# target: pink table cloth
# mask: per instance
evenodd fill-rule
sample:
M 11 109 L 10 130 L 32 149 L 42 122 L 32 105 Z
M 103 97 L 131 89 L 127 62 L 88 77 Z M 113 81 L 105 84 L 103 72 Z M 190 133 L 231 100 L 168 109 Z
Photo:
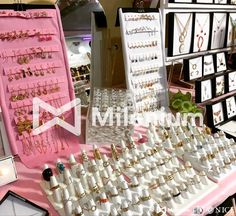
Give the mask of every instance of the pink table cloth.
M 41 180 L 42 167 L 38 167 L 33 169 L 29 169 L 20 162 L 18 158 L 16 158 L 16 167 L 18 172 L 18 176 L 19 180 L 13 183 L 7 185 L 0 188 L 0 200 L 9 189 L 45 208 L 49 211 L 51 216 L 58 216 L 57 212 L 54 209 L 47 199 L 39 184 Z M 198 202 L 194 203 L 189 209 L 182 214 L 182 216 L 189 216 L 194 215 L 193 210 L 196 207 L 200 207 L 205 210 L 202 215 L 207 214 L 208 209 L 217 206 L 221 203 L 228 197 L 236 192 L 236 181 L 234 181 L 236 177 L 236 172 L 220 183 L 218 188 L 217 188 Z M 87 150 L 90 156 L 92 155 L 92 145 L 80 145 L 80 149 Z M 68 159 L 70 152 L 65 152 L 64 156 L 59 158 L 63 161 L 67 167 L 68 165 Z M 104 146 L 100 149 L 102 153 L 109 153 L 110 146 Z M 52 159 L 48 163 L 51 168 L 55 168 L 56 160 Z M 76 157 L 77 161 L 79 161 L 79 151 L 74 149 L 74 153 Z

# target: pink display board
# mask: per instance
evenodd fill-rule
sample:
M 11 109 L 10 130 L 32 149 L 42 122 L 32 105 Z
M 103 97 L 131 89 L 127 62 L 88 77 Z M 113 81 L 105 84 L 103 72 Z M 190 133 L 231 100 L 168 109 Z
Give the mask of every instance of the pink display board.
M 34 166 L 34 162 L 40 160 L 42 164 L 53 154 L 60 154 L 75 145 L 79 144 L 78 138 L 62 128 L 55 126 L 47 131 L 37 136 L 33 136 L 32 131 L 32 106 L 33 98 L 37 97 L 48 103 L 52 106 L 58 108 L 74 99 L 74 95 L 73 86 L 68 63 L 63 31 L 60 16 L 59 9 L 50 7 L 50 9 L 29 9 L 25 11 L 4 10 L 0 10 L 0 104 L 2 108 L 4 122 L 12 152 L 14 155 L 18 154 L 25 165 L 30 167 Z M 54 117 L 47 111 L 40 109 L 40 125 L 42 125 Z M 73 109 L 59 117 L 73 125 Z

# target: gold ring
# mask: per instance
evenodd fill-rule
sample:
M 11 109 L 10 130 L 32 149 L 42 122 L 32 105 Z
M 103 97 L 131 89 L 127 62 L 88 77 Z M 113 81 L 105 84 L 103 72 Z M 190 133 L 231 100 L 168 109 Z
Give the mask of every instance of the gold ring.
M 130 187 L 133 188 L 139 187 L 139 184 L 134 185 L 132 184 L 131 183 Z
M 147 201 L 151 199 L 151 196 L 150 195 L 146 197 L 141 197 L 141 199 L 143 202 Z

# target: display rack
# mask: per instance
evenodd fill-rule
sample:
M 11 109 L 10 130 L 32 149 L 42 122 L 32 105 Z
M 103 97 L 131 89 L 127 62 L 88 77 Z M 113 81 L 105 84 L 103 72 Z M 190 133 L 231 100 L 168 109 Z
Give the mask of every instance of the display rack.
M 164 63 L 164 53 L 162 37 L 161 16 L 158 9 L 125 9 L 119 8 L 119 17 L 123 50 L 123 54 L 125 67 L 126 82 L 127 88 L 133 92 L 136 111 L 139 114 L 146 114 L 155 115 L 155 112 L 159 111 L 161 107 L 168 107 L 168 95 L 166 77 L 166 69 Z
M 1 10 L 1 22 L 3 32 L 8 32 L 8 38 L 1 38 L 1 69 L 0 79 L 1 94 L 0 101 L 2 110 L 2 114 L 8 140 L 11 148 L 12 154 L 18 154 L 24 162 L 39 157 L 43 161 L 49 154 L 62 152 L 71 146 L 67 143 L 74 138 L 73 143 L 78 143 L 73 135 L 66 141 L 63 137 L 59 138 L 61 133 L 65 134 L 67 132 L 60 128 L 57 132 L 53 129 L 48 131 L 37 136 L 33 135 L 33 98 L 37 97 L 53 106 L 58 108 L 74 99 L 73 86 L 69 69 L 68 61 L 66 57 L 66 50 L 63 31 L 60 19 L 59 10 L 53 5 L 25 5 L 25 11 L 15 11 L 13 5 L 6 5 Z M 48 121 L 53 115 L 41 110 L 40 115 L 41 125 Z M 19 34 L 19 37 L 11 37 L 12 28 L 8 29 L 12 20 L 12 14 L 16 13 L 14 19 L 16 24 L 15 35 Z M 72 111 L 62 114 L 69 123 L 73 121 Z M 17 27 L 19 23 L 22 28 Z M 47 28 L 43 27 L 42 22 Z M 34 104 L 40 106 L 40 103 Z
M 221 11 L 224 12 L 231 12 L 235 11 L 236 7 L 233 5 L 228 5 L 220 4 L 222 5 L 214 4 L 214 8 L 211 8 L 211 4 L 197 4 L 191 3 L 187 4 L 183 3 L 171 3 L 170 4 L 168 0 L 162 0 L 164 1 L 160 1 L 160 11 L 162 12 L 163 28 L 164 29 L 166 29 L 167 23 L 167 15 L 174 12 L 178 13 L 191 12 L 198 12 L 200 13 L 205 12 L 205 13 Z M 187 59 L 197 57 L 203 55 L 214 54 L 214 53 L 231 51 L 230 50 L 232 49 L 229 47 L 226 48 L 218 49 L 203 51 L 201 51 L 196 53 L 192 53 L 184 54 L 176 56 L 169 57 L 167 54 L 165 58 L 166 64 L 166 65 L 170 65 L 170 69 L 169 80 L 167 81 L 171 82 L 172 76 L 173 78 L 174 69 L 173 69 L 176 64 L 183 64 L 183 59 Z M 183 68 L 182 69 L 179 78 L 181 84 L 186 85 L 186 82 L 191 88 L 195 88 L 193 84 L 182 80 Z M 168 38 L 167 33 L 167 31 L 163 31 L 163 37 L 164 39 Z M 168 43 L 167 41 L 166 41 L 165 42 L 166 47 Z

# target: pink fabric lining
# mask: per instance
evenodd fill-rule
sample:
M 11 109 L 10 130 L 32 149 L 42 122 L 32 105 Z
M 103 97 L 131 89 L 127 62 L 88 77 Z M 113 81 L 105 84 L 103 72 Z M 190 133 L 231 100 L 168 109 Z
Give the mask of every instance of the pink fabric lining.
M 19 88 L 31 92 L 33 88 L 40 89 L 47 85 L 59 83 L 60 91 L 53 94 L 38 96 L 45 101 L 51 101 L 51 105 L 58 108 L 74 99 L 74 91 L 68 63 L 64 35 L 60 18 L 60 14 L 58 8 L 55 9 L 35 10 L 36 9 L 28 10 L 22 14 L 16 16 L 15 11 L 11 10 L 3 10 L 7 13 L 12 13 L 12 17 L 2 17 L 4 14 L 0 10 L 0 24 L 2 32 L 12 31 L 12 25 L 17 29 L 50 29 L 51 32 L 55 32 L 55 35 L 51 41 L 39 41 L 37 37 L 31 37 L 27 39 L 7 41 L 0 41 L 1 50 L 3 57 L 0 61 L 0 103 L 3 113 L 4 125 L 5 123 L 8 138 L 14 155 L 18 154 L 25 165 L 29 167 L 35 167 L 35 165 L 43 163 L 50 158 L 58 157 L 65 152 L 75 148 L 78 150 L 79 138 L 61 128 L 55 128 L 49 131 L 53 133 L 52 135 L 48 132 L 34 139 L 43 143 L 39 149 L 35 143 L 35 146 L 29 144 L 26 145 L 19 141 L 18 134 L 15 122 L 15 108 L 18 108 L 23 105 L 29 112 L 33 97 L 27 98 L 21 101 L 14 102 L 10 101 L 12 91 L 19 92 Z M 9 78 L 6 74 L 10 73 L 14 73 L 13 70 L 29 66 L 32 67 L 38 66 L 44 68 L 55 63 L 57 73 L 38 77 L 35 76 L 27 77 L 17 80 L 13 79 L 10 83 Z M 37 48 L 41 47 L 45 52 L 53 52 L 52 59 L 41 59 L 36 58 L 32 59 L 29 64 L 19 65 L 16 60 L 16 58 L 4 58 L 7 56 L 29 54 L 32 47 Z M 73 125 L 73 114 L 71 111 L 69 116 L 67 114 L 65 121 Z M 43 18 L 36 18 L 36 12 L 42 13 L 44 10 L 48 15 Z M 18 16 L 25 16 L 25 14 L 31 14 L 31 18 L 23 19 Z M 52 149 L 56 142 L 59 147 L 55 151 Z M 25 140 L 23 139 L 30 135 L 25 134 L 20 139 Z M 48 149 L 45 154 L 46 145 Z M 36 149 L 32 150 L 32 146 Z M 46 140 L 46 135 L 48 136 Z

